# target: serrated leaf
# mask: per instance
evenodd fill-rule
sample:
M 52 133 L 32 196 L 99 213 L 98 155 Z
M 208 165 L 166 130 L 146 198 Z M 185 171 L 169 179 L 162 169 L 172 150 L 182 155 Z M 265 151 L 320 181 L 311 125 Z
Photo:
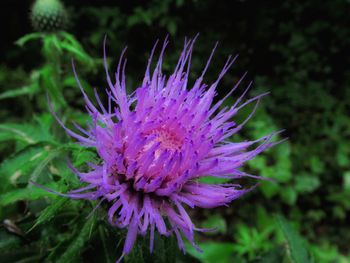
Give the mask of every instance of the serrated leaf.
M 26 123 L 22 124 L 14 123 L 4 123 L 0 125 L 0 134 L 2 134 L 4 140 L 14 140 L 22 142 L 27 145 L 30 144 L 35 144 L 41 142 L 53 142 L 53 138 L 49 131 L 49 126 L 41 126 L 36 124 Z
M 38 163 L 39 163 L 48 156 L 48 152 L 42 145 L 37 144 L 31 145 L 26 147 L 12 156 L 1 164 L 0 167 L 1 184 L 0 189 L 5 189 L 10 185 L 16 185 L 19 179 L 24 176 L 28 176 L 34 170 Z
M 256 255 L 259 252 L 267 251 L 271 247 L 271 243 L 267 241 L 269 241 L 270 235 L 273 230 L 271 227 L 267 227 L 263 230 L 259 231 L 255 228 L 244 224 L 237 225 L 237 229 L 234 234 L 235 243 L 231 245 L 234 247 L 234 251 L 241 255 L 247 255 L 249 260 L 253 260 Z
M 56 261 L 54 262 L 61 263 L 66 263 L 71 262 L 80 254 L 83 249 L 85 244 L 88 240 L 93 230 L 93 229 L 95 222 L 95 217 L 91 216 L 82 227 L 79 232 L 77 236 L 73 238 L 71 242 L 65 251 L 60 258 Z
M 30 127 L 29 127 L 25 125 L 8 123 L 6 124 L 0 124 L 0 133 L 5 134 L 6 134 L 8 139 L 9 138 L 16 140 L 22 141 L 29 144 L 33 144 L 37 142 L 36 141 L 32 136 L 30 133 Z
M 41 212 L 35 223 L 28 231 L 29 232 L 39 225 L 47 222 L 51 220 L 57 213 L 69 200 L 70 199 L 58 197 L 60 198 L 57 198 L 47 207 Z
M 0 195 L 0 206 L 5 206 L 16 202 L 22 200 L 30 201 L 35 200 L 53 194 L 49 192 L 48 191 L 38 187 L 34 187 L 32 188 L 23 188 L 10 191 Z M 55 184 L 49 184 L 47 187 L 51 189 L 54 189 Z
M 58 156 L 61 152 L 62 151 L 58 149 L 54 149 L 56 150 L 49 151 L 48 155 L 39 163 L 38 164 L 34 170 L 30 175 L 30 180 L 33 181 L 37 181 L 37 179 L 44 169 L 48 164 L 51 161 Z
M 291 259 L 296 263 L 307 263 L 311 262 L 309 258 L 307 250 L 306 250 L 304 242 L 297 232 L 296 232 L 283 216 L 279 215 L 277 218 L 280 227 L 284 235 L 287 242 L 287 247 L 290 253 Z
M 149 252 L 149 238 L 139 238 L 130 254 L 127 255 L 124 259 L 125 262 L 130 263 L 148 262 L 157 263 L 170 263 L 183 262 L 178 260 L 181 255 L 177 246 L 177 242 L 175 236 L 165 237 L 156 232 L 154 236 L 154 249 L 152 253 Z M 118 258 L 121 254 L 121 250 L 117 257 Z M 119 238 L 119 242 L 124 240 Z

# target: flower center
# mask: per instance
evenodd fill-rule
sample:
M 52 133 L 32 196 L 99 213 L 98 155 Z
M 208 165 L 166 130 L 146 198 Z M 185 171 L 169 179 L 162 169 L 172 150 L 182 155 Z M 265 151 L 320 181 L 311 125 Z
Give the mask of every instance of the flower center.
M 157 136 L 155 139 L 156 142 L 160 142 L 163 149 L 166 149 L 174 151 L 179 150 L 181 149 L 183 142 L 181 138 L 180 138 L 174 133 L 168 130 L 160 128 L 153 131 L 150 133 Z

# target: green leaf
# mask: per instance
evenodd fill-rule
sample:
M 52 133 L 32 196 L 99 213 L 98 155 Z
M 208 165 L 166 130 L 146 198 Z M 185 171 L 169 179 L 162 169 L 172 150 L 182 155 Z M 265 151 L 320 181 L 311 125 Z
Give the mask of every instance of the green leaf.
M 93 63 L 93 62 L 90 56 L 89 56 L 81 49 L 68 43 L 62 43 L 61 45 L 63 49 L 67 51 L 73 55 L 74 57 L 82 62 L 84 62 L 91 66 Z
M 310 244 L 309 248 L 312 253 L 312 254 L 315 259 L 314 261 L 317 262 L 325 263 L 332 262 L 346 263 L 348 262 L 348 258 L 347 258 L 340 253 L 337 246 L 331 242 L 326 240 L 324 241 L 320 241 L 323 243 L 319 244 Z
M 264 254 L 259 262 L 260 263 L 279 263 L 284 262 L 283 259 L 285 252 L 284 254 L 283 248 L 279 247 L 277 247 Z
M 12 156 L 1 164 L 0 169 L 1 182 L 0 189 L 4 189 L 11 185 L 15 186 L 22 177 L 26 177 L 24 181 L 27 183 L 29 178 L 29 175 L 41 161 L 47 157 L 48 151 L 41 145 L 36 144 L 32 145 L 26 147 Z
M 259 252 L 260 253 L 266 251 L 271 248 L 271 243 L 269 242 L 270 234 L 274 229 L 270 227 L 263 230 L 259 231 L 255 228 L 244 224 L 240 224 L 236 226 L 237 228 L 234 233 L 235 242 L 233 245 L 234 251 L 241 255 L 247 255 L 249 260 L 253 260 Z
M 51 161 L 58 156 L 61 152 L 61 150 L 60 149 L 57 149 L 49 151 L 49 154 L 39 163 L 31 174 L 30 176 L 30 180 L 33 181 L 37 181 L 37 179 L 44 169 L 45 168 L 46 168 L 50 161 Z
M 232 179 L 224 178 L 220 178 L 212 176 L 204 176 L 206 177 L 201 177 L 198 181 L 202 183 L 211 184 L 217 184 L 226 183 L 230 181 Z
M 320 185 L 321 184 L 319 178 L 315 176 L 305 175 L 300 175 L 295 178 L 296 182 L 295 187 L 296 191 L 297 191 L 301 193 L 309 193 L 317 189 Z
M 265 197 L 270 199 L 278 193 L 280 188 L 279 185 L 273 182 L 267 181 L 262 181 L 259 188 L 262 192 Z
M 35 144 L 41 142 L 53 142 L 53 138 L 49 130 L 50 126 L 48 122 L 46 125 L 42 125 L 27 123 L 20 124 L 16 123 L 4 123 L 0 125 L 0 140 L 13 140 L 20 141 L 27 145 L 30 144 Z
M 73 159 L 73 163 L 74 167 L 78 167 L 86 162 L 88 159 L 90 162 L 96 158 L 96 154 L 87 148 L 80 147 L 72 150 Z
M 276 232 L 276 230 L 279 230 L 278 227 L 276 220 L 272 217 L 271 216 L 264 206 L 258 205 L 257 204 L 256 211 L 256 221 L 257 228 L 259 232 L 265 232 L 267 231 L 272 232 Z
M 304 241 L 299 235 L 292 227 L 283 216 L 279 215 L 277 218 L 280 227 L 284 234 L 285 238 L 287 242 L 287 249 L 289 250 L 291 259 L 296 263 L 307 263 L 311 262 L 309 258 L 308 253 L 305 247 Z
M 343 192 L 338 192 L 332 193 L 327 196 L 327 200 L 331 201 L 332 202 L 340 204 L 346 208 L 344 209 L 350 210 L 350 201 L 349 203 L 350 195 L 350 191 L 341 191 Z
M 114 262 L 112 253 L 115 252 L 114 245 L 113 248 L 111 242 L 107 242 L 109 241 L 107 238 L 108 233 L 105 232 L 109 231 L 101 225 L 98 228 L 99 233 L 103 248 L 103 251 L 106 263 L 110 263 Z
M 39 247 L 32 244 L 23 244 L 23 240 L 16 236 L 12 234 L 6 233 L 1 230 L 0 233 L 0 243 L 1 263 L 29 263 L 40 262 L 40 258 L 41 256 L 39 252 Z
M 40 214 L 35 223 L 27 232 L 29 232 L 39 225 L 47 222 L 51 220 L 57 213 L 69 200 L 70 199 L 58 197 L 53 202 L 53 203 L 46 207 Z
M 13 124 L 9 123 L 5 124 L 0 124 L 0 134 L 2 134 L 1 138 L 4 138 L 22 141 L 29 144 L 33 144 L 37 142 L 32 136 L 29 125 Z
M 76 40 L 74 36 L 66 32 L 61 32 L 62 38 L 63 36 L 63 40 L 60 44 L 60 47 L 72 55 L 78 60 L 79 60 L 84 63 L 88 63 L 86 64 L 90 67 L 94 65 L 94 59 L 86 53 L 80 43 Z
M 16 97 L 24 95 L 31 95 L 36 94 L 39 90 L 38 84 L 37 86 L 36 83 L 31 85 L 21 87 L 21 88 L 16 89 L 8 90 L 0 94 L 0 100 L 5 99 Z
M 344 144 L 340 145 L 338 150 L 336 154 L 336 160 L 339 166 L 344 167 L 348 167 L 350 160 L 350 154 L 348 152 L 349 147 L 348 147 L 345 142 Z
M 286 186 L 282 189 L 284 190 L 280 192 L 280 195 L 283 201 L 288 204 L 290 205 L 294 205 L 296 201 L 298 196 L 296 190 L 295 191 L 294 187 L 288 186 Z
M 59 263 L 66 263 L 71 262 L 80 254 L 83 249 L 85 244 L 88 240 L 90 237 L 91 233 L 92 233 L 95 222 L 95 217 L 91 216 L 85 223 L 79 231 L 79 234 L 73 238 L 71 242 L 65 251 L 62 255 L 56 262 Z
M 43 37 L 43 34 L 38 32 L 34 33 L 27 34 L 24 36 L 18 39 L 15 43 L 16 44 L 21 47 L 28 42 L 33 40 L 40 39 Z
M 43 40 L 43 46 L 42 48 L 43 54 L 48 62 L 59 63 L 58 58 L 58 57 L 61 52 L 61 48 L 60 41 L 58 41 L 56 34 L 47 34 Z
M 0 195 L 0 206 L 4 206 L 15 203 L 16 202 L 22 200 L 30 201 L 34 200 L 51 195 L 53 194 L 49 192 L 48 191 L 38 187 L 34 187 L 36 188 L 23 188 L 10 191 Z M 53 189 L 55 189 L 52 187 L 56 185 L 55 184 L 50 184 L 46 187 Z
M 345 191 L 350 191 L 350 171 L 348 171 L 344 173 L 343 178 L 343 187 Z
M 200 260 L 204 263 L 213 263 L 211 262 L 220 263 L 227 263 L 236 262 L 233 253 L 234 251 L 233 244 L 229 243 L 220 242 L 205 242 L 207 243 L 202 243 L 198 246 L 204 251 L 201 253 L 199 252 L 189 244 L 187 244 L 186 249 L 190 255 Z
M 2 229 L 0 231 L 0 252 L 3 252 L 4 250 L 17 249 L 20 247 L 21 243 L 21 241 L 19 237 L 11 234 Z
M 61 83 L 57 74 L 58 74 L 57 69 L 57 65 L 53 63 L 49 64 L 45 64 L 40 70 L 40 77 L 43 83 L 42 84 L 46 89 L 48 91 L 51 98 L 53 104 L 61 105 L 66 105 L 66 102 L 62 94 L 61 87 Z
M 134 247 L 131 253 L 125 257 L 124 261 L 128 263 L 153 262 L 151 263 L 173 263 L 182 262 L 180 259 L 182 255 L 177 246 L 177 241 L 174 236 L 166 237 L 162 236 L 156 232 L 154 236 L 154 249 L 152 253 L 149 252 L 149 238 L 139 238 Z M 121 251 L 119 251 L 115 258 L 120 257 Z M 115 237 L 121 241 L 124 239 L 117 236 Z
M 323 172 L 325 168 L 324 166 L 324 162 L 322 162 L 320 158 L 316 156 L 312 156 L 310 159 L 310 167 L 313 173 L 318 174 L 322 173 Z

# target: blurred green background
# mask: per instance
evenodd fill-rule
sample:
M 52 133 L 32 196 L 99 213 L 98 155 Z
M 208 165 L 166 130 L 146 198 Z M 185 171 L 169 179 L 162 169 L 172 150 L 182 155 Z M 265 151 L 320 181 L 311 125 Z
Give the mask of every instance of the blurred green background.
M 199 227 L 217 227 L 216 232 L 196 235 L 196 239 L 204 251 L 201 255 L 190 248 L 187 255 L 180 255 L 173 239 L 156 239 L 156 252 L 151 256 L 147 250 L 147 238 L 140 237 L 132 254 L 125 258 L 125 262 L 277 262 L 350 262 L 350 230 L 349 223 L 350 197 L 350 25 L 350 0 L 267 1 L 238 0 L 228 1 L 171 0 L 131 1 L 102 0 L 98 1 L 64 0 L 65 11 L 55 0 L 40 0 L 49 3 L 56 2 L 52 12 L 40 10 L 34 19 L 30 12 L 34 1 L 22 0 L 2 0 L 1 4 L 0 79 L 0 217 L 0 262 L 114 262 L 121 254 L 124 232 L 107 226 L 103 205 L 91 218 L 85 219 L 96 203 L 84 201 L 72 201 L 50 194 L 28 183 L 31 179 L 63 192 L 78 186 L 79 182 L 65 166 L 68 155 L 75 165 L 84 168 L 84 160 L 95 158 L 95 152 L 75 146 L 49 114 L 45 93 L 50 95 L 59 115 L 66 121 L 74 119 L 83 124 L 87 120 L 82 99 L 72 73 L 71 58 L 75 60 L 80 77 L 88 92 L 93 95 L 93 88 L 99 89 L 101 95 L 107 86 L 102 61 L 102 46 L 104 35 L 108 36 L 108 55 L 110 68 L 115 68 L 122 47 L 128 46 L 127 84 L 130 91 L 138 87 L 142 80 L 149 53 L 155 41 L 169 34 L 170 44 L 164 63 L 164 70 L 169 73 L 173 68 L 185 38 L 200 33 L 194 52 L 191 78 L 195 79 L 200 73 L 216 41 L 219 46 L 206 78 L 207 83 L 214 80 L 229 54 L 239 54 L 239 58 L 218 89 L 218 98 L 222 98 L 245 71 L 249 71 L 247 81 L 254 80 L 254 87 L 248 96 L 267 91 L 272 93 L 262 101 L 254 117 L 234 140 L 256 139 L 273 131 L 287 129 L 283 136 L 289 137 L 288 141 L 269 150 L 248 163 L 246 171 L 274 179 L 275 182 L 263 181 L 256 190 L 228 207 L 206 210 L 190 211 L 194 221 Z M 243 84 L 241 90 L 226 102 L 231 103 L 243 89 Z

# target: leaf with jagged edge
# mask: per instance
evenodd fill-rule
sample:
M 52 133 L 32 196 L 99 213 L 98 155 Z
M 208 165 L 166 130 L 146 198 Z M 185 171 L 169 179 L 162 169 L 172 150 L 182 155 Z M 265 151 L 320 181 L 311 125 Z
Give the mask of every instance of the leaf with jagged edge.
M 12 140 L 21 141 L 27 144 L 33 144 L 37 143 L 37 141 L 33 136 L 33 132 L 35 129 L 28 124 L 23 124 L 6 123 L 2 123 L 4 124 L 0 124 L 0 136 L 1 140 L 5 141 L 6 140 Z
M 51 119 L 47 118 L 48 115 L 43 115 L 41 116 L 34 117 L 37 123 L 25 123 L 21 124 L 17 123 L 4 123 L 0 124 L 0 141 L 16 140 L 16 142 L 20 142 L 26 146 L 28 145 L 35 144 L 40 142 L 44 142 L 55 143 L 54 139 L 49 129 L 52 122 L 52 116 Z
M 278 222 L 287 242 L 287 248 L 290 256 L 294 263 L 311 263 L 308 253 L 305 247 L 305 243 L 304 241 L 299 235 L 292 227 L 289 223 L 283 216 L 279 215 L 277 217 Z
M 42 224 L 50 221 L 66 204 L 69 200 L 70 199 L 59 197 L 55 199 L 54 199 L 52 203 L 45 208 L 40 214 L 38 218 L 36 219 L 35 224 L 26 232 L 30 232 L 31 231 L 38 226 Z
M 5 193 L 0 195 L 0 206 L 4 206 L 15 203 L 15 202 L 23 200 L 29 201 L 36 200 L 40 198 L 45 197 L 53 194 L 46 190 L 38 187 L 35 187 L 31 188 L 20 188 L 15 190 L 9 191 Z M 46 186 L 47 187 L 54 190 L 57 185 L 56 183 L 52 183 Z
M 60 149 L 55 149 L 50 151 L 49 151 L 48 155 L 39 163 L 30 175 L 29 178 L 30 181 L 32 181 L 36 182 L 40 175 L 43 171 L 48 165 L 51 161 L 58 157 L 62 152 L 62 150 Z
M 84 225 L 80 228 L 78 235 L 74 236 L 73 236 L 72 240 L 68 246 L 65 250 L 65 251 L 56 262 L 57 263 L 64 263 L 73 262 L 73 260 L 79 256 L 83 250 L 84 246 L 89 239 L 94 229 L 95 223 L 96 220 L 94 215 L 93 215 L 88 219 L 86 220 Z
M 174 263 L 179 262 L 179 258 L 181 257 L 181 253 L 177 246 L 177 242 L 174 236 L 169 237 L 165 237 L 156 232 L 154 236 L 154 245 L 152 254 L 150 251 L 150 240 L 148 235 L 144 238 L 140 237 L 135 244 L 133 249 L 129 255 L 125 256 L 124 260 L 128 263 L 150 262 L 155 263 Z
M 33 171 L 38 164 L 48 156 L 48 152 L 42 144 L 36 144 L 34 145 L 30 145 L 13 155 L 1 163 L 0 168 L 0 173 L 1 181 L 0 190 L 5 189 L 10 189 L 18 184 L 22 177 L 27 176 Z M 27 177 L 26 179 L 21 181 L 28 181 Z

